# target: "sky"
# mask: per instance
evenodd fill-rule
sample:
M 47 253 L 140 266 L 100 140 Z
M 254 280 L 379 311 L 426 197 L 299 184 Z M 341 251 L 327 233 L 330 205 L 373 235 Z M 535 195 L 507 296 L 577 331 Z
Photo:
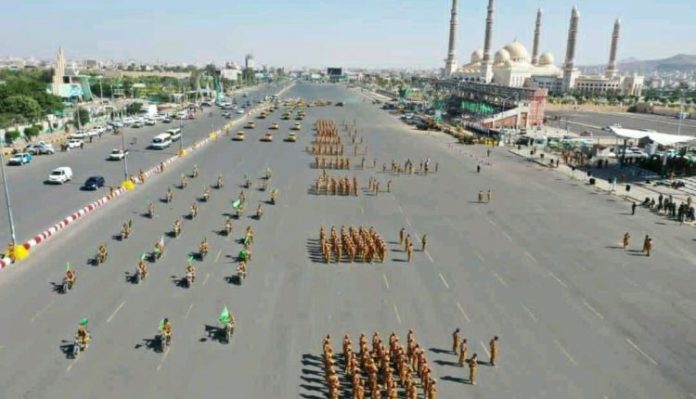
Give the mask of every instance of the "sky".
M 97 0 L 0 0 L 0 56 L 31 56 L 53 60 L 58 46 L 63 46 L 68 59 L 134 60 L 144 62 L 202 63 L 233 61 L 242 62 L 246 53 L 253 53 L 256 63 L 278 66 L 421 68 L 442 67 L 446 57 L 451 0 Z M 497 0 L 493 41 L 494 51 L 517 39 L 531 51 L 536 10 L 540 7 L 544 10 L 541 51 L 554 53 L 557 65 L 563 62 L 571 7 L 576 3 L 581 15 L 576 65 L 603 64 L 607 62 L 613 22 L 619 16 L 622 20 L 622 35 L 618 58 L 658 59 L 681 53 L 696 54 L 696 9 L 692 0 Z M 468 62 L 471 53 L 483 45 L 487 0 L 460 0 L 457 54 L 460 64 Z

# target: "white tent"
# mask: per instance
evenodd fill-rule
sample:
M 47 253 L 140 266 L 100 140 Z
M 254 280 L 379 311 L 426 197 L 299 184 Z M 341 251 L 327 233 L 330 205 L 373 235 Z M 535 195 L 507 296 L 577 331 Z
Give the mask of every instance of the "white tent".
M 654 142 L 658 144 L 670 146 L 675 144 L 684 143 L 696 140 L 696 137 L 692 136 L 686 136 L 669 134 L 654 132 L 648 132 L 639 130 L 611 127 L 611 131 L 618 136 L 629 139 L 637 139 L 639 140 L 647 137 Z

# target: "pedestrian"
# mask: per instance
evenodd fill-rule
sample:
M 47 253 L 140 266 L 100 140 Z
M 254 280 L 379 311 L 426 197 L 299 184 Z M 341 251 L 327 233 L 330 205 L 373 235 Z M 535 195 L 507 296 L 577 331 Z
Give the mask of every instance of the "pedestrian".
M 452 335 L 452 352 L 456 355 L 460 345 L 460 338 L 459 334 L 460 330 L 459 328 L 456 328 Z
M 469 383 L 472 385 L 476 385 L 475 379 L 476 377 L 478 362 L 478 358 L 476 353 L 475 352 L 469 360 L 468 359 L 469 367 Z
M 458 363 L 459 367 L 463 367 L 466 360 L 467 359 L 468 349 L 467 338 L 463 339 L 460 345 L 459 352 L 459 356 Z
M 635 213 L 637 205 L 635 201 L 633 201 L 631 207 L 632 215 L 635 215 Z
M 498 336 L 494 336 L 494 338 L 489 342 L 490 350 L 490 359 L 489 363 L 492 367 L 496 365 L 495 363 L 497 355 L 499 338 Z
M 427 236 L 428 235 L 424 234 L 421 239 L 422 248 L 422 252 L 425 252 L 427 244 Z
M 480 173 L 481 168 L 480 164 L 477 164 L 476 169 L 477 173 Z
M 487 149 L 487 157 L 490 157 L 491 151 L 490 149 Z
M 649 237 L 649 235 L 646 235 L 644 242 L 643 248 L 643 252 L 647 255 L 645 256 L 650 256 L 650 255 L 652 248 L 652 238 Z
M 483 202 L 483 198 L 484 194 L 482 190 L 480 190 L 478 194 L 478 202 L 481 203 Z
M 413 243 L 409 241 L 407 247 L 406 252 L 407 250 L 407 262 L 410 263 L 411 263 L 413 251 Z
M 490 188 L 487 192 L 487 201 L 485 202 L 490 203 L 492 196 L 492 194 Z
M 626 232 L 623 237 L 623 249 L 626 250 L 630 243 L 630 239 L 631 237 L 629 233 L 630 232 Z
M 402 228 L 399 233 L 399 241 L 400 245 L 402 245 L 404 244 L 405 232 L 405 228 L 402 227 Z
M 84 149 L 84 142 L 82 141 L 81 140 L 80 145 L 81 150 Z
M 387 192 L 391 192 L 391 180 L 388 180 L 387 185 Z

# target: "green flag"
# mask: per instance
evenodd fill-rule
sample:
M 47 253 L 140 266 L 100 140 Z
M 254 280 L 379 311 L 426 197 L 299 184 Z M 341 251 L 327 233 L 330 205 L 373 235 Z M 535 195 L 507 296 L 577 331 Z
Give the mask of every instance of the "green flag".
M 189 265 L 193 264 L 194 258 L 193 256 L 189 256 L 187 260 L 188 265 Z
M 235 209 L 239 209 L 239 208 L 241 204 L 242 203 L 240 199 L 238 199 L 232 202 L 232 207 Z
M 68 262 L 66 262 L 66 272 L 70 270 L 70 263 Z
M 245 245 L 250 243 L 251 240 L 251 236 L 250 235 L 246 235 L 244 241 L 244 243 Z
M 164 328 L 165 322 L 163 318 L 159 323 L 158 328 L 160 330 L 162 330 Z
M 218 320 L 221 324 L 225 324 L 230 323 L 231 319 L 231 317 L 228 310 L 226 305 L 219 316 Z
M 142 261 L 146 260 L 147 256 L 147 252 L 146 254 L 145 252 L 141 254 L 140 260 Z
M 87 326 L 89 321 L 87 320 L 89 319 L 82 317 L 84 318 L 80 319 L 79 324 L 81 326 Z

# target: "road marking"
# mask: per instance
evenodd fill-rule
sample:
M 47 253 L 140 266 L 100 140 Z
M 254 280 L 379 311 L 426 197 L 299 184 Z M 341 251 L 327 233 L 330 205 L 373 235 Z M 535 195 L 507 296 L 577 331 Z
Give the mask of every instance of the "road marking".
M 503 231 L 502 230 L 502 234 L 511 242 L 514 242 L 512 238 L 507 232 Z
M 74 365 L 79 361 L 81 357 L 79 356 L 75 359 L 74 359 L 66 369 L 66 374 L 70 372 Z
M 394 302 L 393 307 L 398 323 L 401 324 L 403 324 L 402 323 L 397 307 L 395 303 Z
M 525 255 L 535 263 L 539 263 L 535 257 L 530 253 L 527 251 L 525 251 Z
M 359 205 L 359 207 L 361 214 L 364 214 L 365 213 L 364 209 L 362 205 Z
M 537 317 L 535 315 L 527 306 L 523 305 L 522 305 L 524 309 L 533 321 L 538 321 Z
M 494 276 L 503 286 L 507 287 L 507 284 L 497 272 L 492 270 L 493 271 L 491 271 Z
M 553 272 L 549 271 L 549 275 L 553 277 L 557 282 L 565 288 L 568 288 L 567 284 L 562 280 L 556 276 Z
M 554 340 L 554 342 L 558 347 L 561 351 L 573 365 L 577 366 L 577 362 L 575 360 L 569 353 L 565 348 L 558 340 Z
M 412 228 L 413 228 L 413 227 L 409 219 L 407 218 L 405 218 L 405 220 L 408 226 Z
M 191 303 L 186 313 L 185 314 L 184 320 L 185 319 L 187 319 L 192 309 L 193 305 L 193 303 Z
M 222 250 L 220 249 L 217 254 L 215 258 L 214 263 L 217 263 L 221 255 Z
M 30 320 L 30 322 L 34 322 L 34 320 L 49 308 L 55 302 L 55 298 L 54 298 L 43 308 L 36 313 Z
M 439 276 L 442 282 L 447 289 L 449 289 L 449 286 L 443 275 L 440 273 L 439 272 Z
M 652 363 L 656 366 L 658 365 L 657 361 L 656 361 L 639 348 L 630 338 L 626 338 L 626 341 L 637 351 Z
M 583 300 L 583 305 L 591 311 L 601 320 L 605 319 L 604 318 L 604 316 L 593 307 L 585 300 Z
M 427 250 L 426 249 L 425 253 L 427 257 L 428 257 L 432 264 L 433 262 L 434 264 L 434 260 L 433 259 Z
M 488 349 L 482 340 L 481 342 L 480 340 L 480 344 L 485 352 L 490 359 L 490 353 Z
M 458 301 L 457 304 L 456 304 L 459 310 L 462 314 L 467 322 L 471 322 L 471 321 L 463 308 L 463 307 Z
M 171 347 L 167 347 L 167 348 L 164 353 L 162 358 L 157 368 L 157 371 L 161 371 L 160 370 L 170 351 Z
M 390 289 L 390 287 L 386 274 L 383 273 L 383 278 L 386 288 L 386 289 Z
M 404 213 L 402 208 L 400 204 L 398 204 L 398 208 L 401 214 L 402 214 Z
M 207 273 L 205 278 L 202 284 L 202 286 L 205 286 L 210 276 L 210 273 Z
M 122 307 L 125 305 L 125 301 L 123 301 L 112 313 L 106 321 L 107 323 L 111 322 L 111 321 Z
M 481 254 L 476 250 L 474 250 L 474 252 L 481 262 L 485 262 L 485 260 Z
M 492 219 L 488 218 L 487 217 L 488 222 L 492 225 L 497 227 L 497 225 Z

